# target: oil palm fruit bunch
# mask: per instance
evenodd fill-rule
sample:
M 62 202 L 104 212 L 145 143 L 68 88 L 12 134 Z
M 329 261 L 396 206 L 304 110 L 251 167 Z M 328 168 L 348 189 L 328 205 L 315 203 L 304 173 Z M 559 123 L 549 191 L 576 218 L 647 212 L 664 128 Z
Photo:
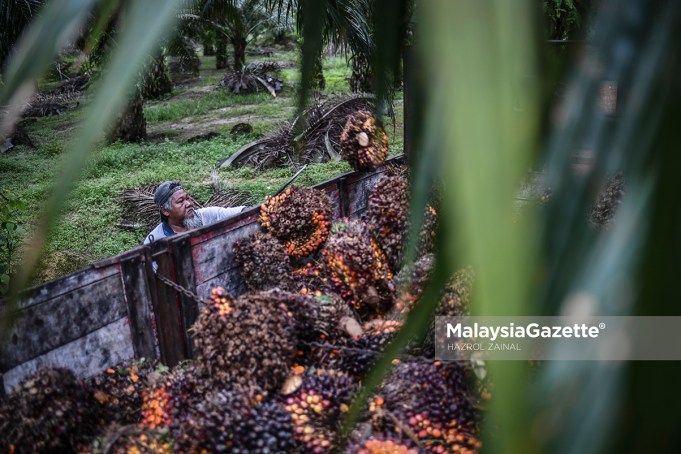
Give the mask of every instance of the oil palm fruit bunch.
M 208 393 L 200 403 L 189 410 L 189 415 L 179 433 L 175 435 L 175 448 L 177 452 L 220 452 L 241 453 L 264 452 L 295 452 L 297 444 L 293 436 L 293 425 L 290 414 L 280 405 L 274 402 L 266 402 L 264 393 L 257 388 L 232 388 Z
M 291 268 L 289 258 L 282 244 L 271 235 L 267 233 L 256 232 L 248 237 L 235 242 L 233 248 L 234 257 L 243 278 L 249 290 L 253 291 L 268 290 L 274 288 L 287 289 L 290 285 L 290 278 Z
M 199 369 L 215 383 L 231 383 L 244 386 L 257 385 L 266 390 L 278 389 L 287 375 L 296 353 L 295 326 L 292 320 L 283 309 L 268 298 L 259 297 L 255 294 L 246 294 L 236 299 L 231 298 L 222 288 L 217 288 L 212 291 L 209 304 L 203 308 L 197 321 L 192 327 L 195 347 L 195 356 Z
M 387 134 L 372 113 L 364 110 L 360 110 L 349 115 L 340 137 L 341 147 L 341 155 L 355 170 L 364 171 L 372 171 L 385 162 L 389 150 Z
M 393 276 L 384 253 L 377 241 L 372 237 L 369 227 L 361 221 L 357 220 L 347 221 L 334 225 L 334 234 L 330 237 L 322 251 L 322 256 L 333 287 L 342 298 L 353 305 L 362 313 L 373 313 L 382 311 L 382 304 L 389 300 L 394 289 L 392 281 Z
M 403 267 L 395 278 L 395 286 L 397 290 L 397 296 L 395 300 L 394 308 L 395 317 L 399 317 L 404 315 L 411 311 L 411 310 L 421 297 L 429 280 L 434 264 L 434 254 L 428 254 L 418 259 L 415 263 Z
M 341 413 L 345 413 L 354 394 L 356 385 L 352 379 L 342 372 L 335 370 L 319 369 L 303 377 L 303 382 L 298 390 L 286 397 L 284 407 L 291 416 L 294 426 L 294 436 L 306 452 L 323 453 L 331 451 Z
M 333 289 L 328 275 L 324 267 L 323 263 L 317 263 L 309 262 L 304 265 L 296 269 L 290 274 L 293 281 L 293 288 L 302 294 L 319 295 L 329 294 Z
M 400 440 L 395 437 L 392 438 L 380 436 L 382 437 L 372 437 L 362 442 L 350 446 L 348 450 L 348 454 L 418 454 L 418 450 L 414 448 L 404 440 Z
M 426 206 L 424 213 L 423 223 L 419 232 L 419 237 L 417 249 L 417 256 L 434 253 L 436 237 L 438 226 L 438 216 L 436 204 L 430 204 Z
M 365 215 L 366 222 L 371 226 L 373 234 L 387 256 L 391 270 L 397 270 L 402 260 L 409 223 L 409 183 L 404 173 L 396 173 L 391 175 L 384 175 L 376 184 L 369 194 L 367 209 Z
M 451 362 L 429 361 L 399 364 L 383 385 L 378 398 L 374 398 L 374 407 L 369 409 L 374 412 L 373 423 L 383 430 L 401 433 L 407 426 L 418 439 L 427 452 L 477 452 L 481 446 L 478 436 L 478 414 L 469 396 L 468 381 L 469 377 L 467 371 L 459 363 Z M 388 413 L 393 417 L 387 418 L 381 416 Z
M 167 431 L 150 429 L 137 425 L 132 425 L 121 427 L 113 423 L 109 428 L 108 432 L 103 438 L 99 445 L 109 448 L 105 451 L 113 454 L 173 454 L 173 442 Z
M 42 370 L 22 381 L 8 397 L 0 401 L 0 452 L 76 452 L 89 443 L 94 435 L 100 420 L 98 405 L 91 392 L 70 370 L 61 368 Z
M 232 427 L 248 417 L 251 409 L 262 397 L 256 390 L 256 395 L 252 396 L 241 388 L 231 388 L 207 392 L 186 409 L 186 417 L 181 425 L 174 425 L 173 432 L 175 443 L 174 447 L 177 452 L 215 452 L 224 451 L 233 446 L 234 433 Z
M 150 430 L 181 427 L 187 419 L 187 411 L 199 402 L 211 387 L 210 381 L 196 368 L 192 366 L 185 368 L 177 368 L 167 375 L 160 378 L 144 392 L 143 397 L 141 426 Z
M 107 422 L 124 425 L 140 423 L 141 417 L 141 409 L 143 401 L 143 394 L 147 386 L 147 376 L 155 370 L 156 365 L 154 361 L 146 360 L 129 364 L 121 364 L 107 369 L 101 373 L 87 380 L 88 384 L 93 391 L 95 399 L 102 405 L 103 417 Z
M 469 315 L 470 301 L 475 275 L 472 267 L 468 267 L 457 270 L 447 283 L 438 304 L 435 315 L 451 317 Z
M 282 193 L 273 197 L 267 197 L 265 203 L 261 206 L 259 222 L 263 229 L 269 232 L 284 245 L 285 252 L 293 257 L 304 257 L 318 250 L 328 237 L 332 218 L 332 203 L 328 196 L 322 191 L 315 189 L 293 186 Z
M 361 377 L 368 371 L 378 358 L 380 354 L 392 339 L 402 326 L 402 322 L 395 320 L 376 319 L 363 324 L 363 333 L 343 342 L 339 342 L 328 348 L 317 351 L 317 363 L 325 367 L 344 371 L 354 377 Z

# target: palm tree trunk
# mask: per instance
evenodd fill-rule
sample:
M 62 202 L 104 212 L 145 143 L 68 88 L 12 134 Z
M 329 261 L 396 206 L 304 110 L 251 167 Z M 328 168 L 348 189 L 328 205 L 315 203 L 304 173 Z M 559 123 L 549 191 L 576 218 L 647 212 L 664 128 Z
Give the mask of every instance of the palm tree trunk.
M 245 37 L 241 36 L 235 36 L 237 37 L 232 37 L 231 42 L 233 47 L 234 53 L 234 63 L 233 67 L 236 72 L 240 72 L 245 64 L 245 56 L 246 46 L 247 42 Z
M 214 41 L 212 37 L 205 35 L 202 40 L 201 42 L 203 49 L 203 55 L 206 56 L 215 56 L 216 54 L 214 43 Z
M 350 85 L 351 92 L 355 93 L 362 92 L 367 93 L 372 92 L 372 78 L 371 65 L 366 59 L 361 56 L 356 54 L 352 59 L 352 71 L 349 83 Z
M 315 60 L 314 65 L 314 74 L 312 80 L 313 86 L 321 90 L 325 90 L 325 79 L 323 71 L 322 59 L 322 55 L 320 53 Z
M 107 135 L 107 141 L 112 142 L 119 140 L 126 142 L 140 142 L 146 139 L 146 122 L 143 109 L 143 99 L 139 91 L 133 97 L 122 114 L 115 120 L 114 125 Z
M 219 36 L 217 40 L 216 47 L 216 69 L 220 70 L 227 68 L 228 64 L 227 49 L 227 39 L 221 36 Z

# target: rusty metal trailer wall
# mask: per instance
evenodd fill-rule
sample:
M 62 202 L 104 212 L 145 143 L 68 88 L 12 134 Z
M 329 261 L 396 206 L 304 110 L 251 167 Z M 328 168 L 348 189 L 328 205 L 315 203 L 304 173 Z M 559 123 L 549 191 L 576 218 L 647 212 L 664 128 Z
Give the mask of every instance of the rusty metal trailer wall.
M 90 376 L 116 364 L 134 358 L 158 358 L 166 364 L 173 365 L 192 356 L 192 340 L 187 330 L 197 318 L 200 308 L 194 299 L 158 280 L 151 266 L 154 261 L 158 264 L 158 273 L 203 299 L 208 297 L 212 288 L 220 285 L 234 295 L 242 294 L 246 288 L 233 259 L 232 244 L 260 229 L 257 220 L 260 207 L 253 207 L 235 217 L 207 227 L 158 241 L 150 246 L 139 246 L 118 256 L 100 262 L 88 268 L 24 292 L 15 315 L 16 322 L 10 331 L 0 338 L 0 393 L 9 391 L 25 377 L 42 368 L 51 367 L 65 367 L 84 377 Z M 368 193 L 385 170 L 369 173 L 347 173 L 314 187 L 327 193 L 333 202 L 334 219 L 345 217 L 360 217 L 366 208 Z M 0 300 L 0 316 L 4 316 L 4 304 Z M 401 155 L 391 161 L 401 162 Z

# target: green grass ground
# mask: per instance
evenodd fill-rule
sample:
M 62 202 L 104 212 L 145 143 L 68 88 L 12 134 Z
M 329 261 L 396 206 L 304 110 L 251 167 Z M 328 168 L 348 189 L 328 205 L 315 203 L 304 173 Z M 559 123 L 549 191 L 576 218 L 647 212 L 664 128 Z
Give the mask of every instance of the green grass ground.
M 216 87 L 223 72 L 214 70 L 214 57 L 203 57 L 199 79 L 177 87 L 168 99 L 145 103 L 145 111 L 149 140 L 142 144 L 101 144 L 93 150 L 91 160 L 69 197 L 60 220 L 54 227 L 34 284 L 72 272 L 100 259 L 121 253 L 139 244 L 147 232 L 140 229 L 130 231 L 117 227 L 123 213 L 117 202 L 118 195 L 125 189 L 172 179 L 181 180 L 190 193 L 203 202 L 212 194 L 211 173 L 217 161 L 229 156 L 246 143 L 273 132 L 281 122 L 291 119 L 295 112 L 295 88 L 299 78 L 297 67 L 284 69 L 282 75 L 287 87 L 275 98 L 266 93 L 235 95 Z M 38 118 L 27 126 L 29 134 L 38 147 L 34 150 L 21 145 L 0 156 L 0 192 L 10 197 L 23 201 L 27 208 L 17 219 L 28 232 L 25 241 L 29 243 L 31 226 L 44 201 L 48 198 L 65 149 L 75 135 L 87 101 L 87 95 L 78 108 L 58 116 Z M 257 172 L 250 168 L 234 169 L 221 168 L 218 172 L 220 181 L 228 186 L 247 191 L 257 202 L 272 193 L 292 175 L 292 170 L 288 168 Z M 342 56 L 324 58 L 324 72 L 327 85 L 322 95 L 349 93 L 348 78 L 351 71 Z M 311 165 L 295 184 L 310 186 L 351 170 L 344 161 Z M 396 125 L 387 127 L 392 155 L 402 152 L 402 96 L 399 92 L 396 101 Z M 240 122 L 248 122 L 254 127 L 253 134 L 234 139 L 228 134 L 233 125 Z M 281 51 L 261 60 L 298 63 L 297 53 Z M 209 131 L 220 133 L 223 137 L 188 145 L 185 139 Z

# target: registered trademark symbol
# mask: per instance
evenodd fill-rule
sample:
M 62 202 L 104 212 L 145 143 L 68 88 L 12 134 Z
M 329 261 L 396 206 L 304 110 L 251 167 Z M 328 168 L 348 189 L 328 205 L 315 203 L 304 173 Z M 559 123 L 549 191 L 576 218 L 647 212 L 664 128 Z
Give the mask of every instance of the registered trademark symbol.
M 602 323 L 599 324 L 599 328 L 602 329 L 606 328 L 605 327 L 605 323 L 600 322 Z

